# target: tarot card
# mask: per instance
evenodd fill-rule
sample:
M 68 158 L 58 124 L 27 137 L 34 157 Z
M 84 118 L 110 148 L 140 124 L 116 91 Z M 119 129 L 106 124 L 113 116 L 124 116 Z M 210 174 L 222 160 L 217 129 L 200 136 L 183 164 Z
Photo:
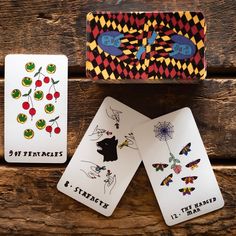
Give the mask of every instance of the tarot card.
M 224 202 L 207 154 L 205 149 L 192 113 L 189 108 L 184 108 L 160 117 L 134 128 L 134 135 L 143 161 L 166 224 L 170 226 L 193 218 L 221 208 L 224 204 Z
M 8 55 L 5 59 L 5 156 L 5 160 L 8 162 L 43 163 L 62 163 L 66 161 L 67 155 L 67 106 L 68 60 L 66 56 L 62 55 L 19 55 Z
M 197 81 L 206 78 L 205 43 L 206 24 L 203 14 L 200 12 L 178 11 L 180 12 L 133 12 L 119 13 L 103 12 L 89 13 L 87 16 L 87 60 L 86 64 L 87 76 L 95 80 L 119 80 L 134 81 L 167 79 L 173 81 L 176 79 L 184 81 Z
M 137 169 L 141 161 L 134 137 L 131 131 L 134 126 L 138 124 L 149 120 L 148 118 L 136 111 L 110 97 L 106 97 L 103 102 L 86 132 L 69 164 L 66 169 L 57 186 L 58 190 L 102 214 L 109 217 L 113 212 Z

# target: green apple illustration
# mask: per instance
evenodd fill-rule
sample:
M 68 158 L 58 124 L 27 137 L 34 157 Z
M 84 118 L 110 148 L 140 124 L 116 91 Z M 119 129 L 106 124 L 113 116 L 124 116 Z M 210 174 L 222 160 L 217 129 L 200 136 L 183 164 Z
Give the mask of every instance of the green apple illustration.
M 29 77 L 24 77 L 22 80 L 22 85 L 28 87 L 32 84 L 32 79 Z
M 14 89 L 11 94 L 11 96 L 15 99 L 19 99 L 21 96 L 21 91 L 18 89 Z
M 36 123 L 36 127 L 40 130 L 44 129 L 46 125 L 46 121 L 43 119 L 39 119 Z
M 55 73 L 56 69 L 56 65 L 52 64 L 48 64 L 46 69 L 49 74 L 51 74 Z
M 23 124 L 27 121 L 27 116 L 25 114 L 21 113 L 19 114 L 18 114 L 17 118 L 17 122 Z
M 50 114 L 54 112 L 55 108 L 56 107 L 52 104 L 48 104 L 44 106 L 46 107 L 44 109 L 47 114 Z
M 27 72 L 33 72 L 35 68 L 35 64 L 32 62 L 28 62 L 27 64 L 26 62 L 25 68 Z
M 34 131 L 31 129 L 26 129 L 24 132 L 24 137 L 27 139 L 32 139 L 34 136 Z
M 38 90 L 34 92 L 34 99 L 38 101 L 42 100 L 44 96 L 44 95 L 43 91 L 39 90 Z

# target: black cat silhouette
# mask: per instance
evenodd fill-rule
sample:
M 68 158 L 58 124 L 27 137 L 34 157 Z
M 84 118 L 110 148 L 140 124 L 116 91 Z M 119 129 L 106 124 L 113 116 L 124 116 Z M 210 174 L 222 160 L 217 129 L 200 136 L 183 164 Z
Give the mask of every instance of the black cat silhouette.
M 114 161 L 118 159 L 117 152 L 117 148 L 118 140 L 117 140 L 114 135 L 112 138 L 106 138 L 101 141 L 97 142 L 97 148 L 98 146 L 97 152 L 102 155 L 103 155 L 103 162 Z

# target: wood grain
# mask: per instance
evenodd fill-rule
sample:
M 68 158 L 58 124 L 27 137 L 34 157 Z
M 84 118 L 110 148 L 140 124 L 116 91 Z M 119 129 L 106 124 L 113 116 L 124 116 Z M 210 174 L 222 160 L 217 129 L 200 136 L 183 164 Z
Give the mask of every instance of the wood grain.
M 215 173 L 223 195 L 225 202 L 224 208 L 184 223 L 171 227 L 166 226 L 163 219 L 143 166 L 138 170 L 135 176 L 121 200 L 117 208 L 111 217 L 107 218 L 101 215 L 61 193 L 57 192 L 56 185 L 62 173 L 64 168 L 52 168 L 10 167 L 0 167 L 0 229 L 1 235 L 6 234 L 10 235 L 17 234 L 22 235 L 28 234 L 33 235 L 37 234 L 42 235 L 65 235 L 77 234 L 90 235 L 197 235 L 236 235 L 235 214 L 236 169 L 231 167 L 215 167 Z
M 111 96 L 138 111 L 151 118 L 154 118 L 181 108 L 186 106 L 191 107 L 208 153 L 212 160 L 217 160 L 221 159 L 226 160 L 235 160 L 236 154 L 236 126 L 235 128 L 236 120 L 236 79 L 208 79 L 197 85 L 164 85 L 147 84 L 143 85 L 101 84 L 94 83 L 89 80 L 75 78 L 69 81 L 69 95 L 68 128 L 68 156 L 71 157 L 102 102 L 106 96 Z M 0 127 L 3 131 L 3 110 L 4 106 L 3 89 L 3 82 L 1 79 L 0 84 Z M 3 132 L 0 132 L 0 157 L 3 157 Z
M 236 19 L 235 15 L 236 9 L 236 1 L 232 0 L 220 0 L 218 1 L 208 0 L 203 1 L 193 0 L 174 1 L 170 0 L 165 1 L 155 0 L 140 1 L 136 0 L 99 0 L 93 1 L 85 0 L 59 1 L 55 0 L 47 1 L 34 0 L 34 2 L 26 0 L 16 1 L 2 0 L 0 3 L 0 29 L 1 33 L 0 42 L 0 71 L 3 67 L 4 63 L 4 58 L 7 54 L 14 53 L 64 54 L 69 57 L 70 73 L 80 73 L 84 74 L 86 34 L 85 33 L 85 20 L 86 14 L 90 11 L 159 11 L 196 10 L 201 11 L 205 14 L 207 25 L 207 56 L 209 72 L 222 73 L 222 68 L 224 68 L 224 73 L 232 73 L 236 71 L 235 47 L 236 37 Z

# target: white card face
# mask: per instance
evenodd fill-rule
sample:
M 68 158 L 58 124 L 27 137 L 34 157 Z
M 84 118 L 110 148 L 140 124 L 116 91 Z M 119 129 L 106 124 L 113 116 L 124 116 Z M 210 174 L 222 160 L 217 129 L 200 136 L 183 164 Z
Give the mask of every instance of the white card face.
M 5 160 L 8 162 L 43 163 L 62 163 L 66 161 L 67 155 L 67 108 L 68 60 L 66 56 L 62 55 L 8 55 L 5 59 Z
M 208 157 L 191 111 L 188 107 L 179 110 L 157 118 L 134 128 L 133 132 L 143 161 L 154 191 L 166 224 L 170 226 L 210 212 L 223 207 L 224 203 L 223 199 Z
M 109 217 L 113 212 L 141 162 L 139 154 L 133 135 L 131 131 L 134 126 L 150 119 L 136 111 L 110 97 L 106 97 L 103 102 L 90 125 L 76 151 L 59 182 L 57 186 L 58 190 L 102 214 Z

